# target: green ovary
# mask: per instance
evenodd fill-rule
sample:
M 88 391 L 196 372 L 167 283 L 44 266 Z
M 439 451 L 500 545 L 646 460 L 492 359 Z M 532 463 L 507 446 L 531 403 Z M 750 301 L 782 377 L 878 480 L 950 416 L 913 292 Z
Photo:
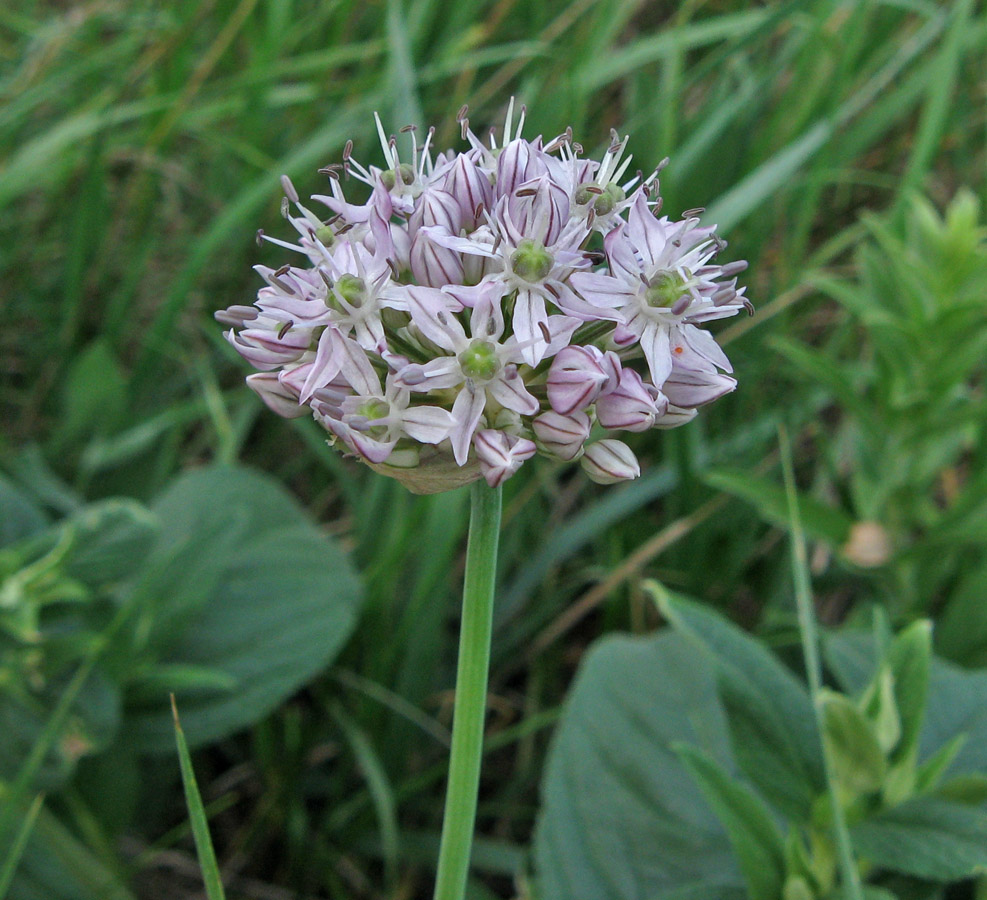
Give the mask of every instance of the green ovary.
M 344 274 L 337 281 L 335 285 L 336 292 L 351 306 L 355 308 L 360 308 L 366 300 L 367 293 L 365 281 L 360 277 L 349 274 Z
M 668 271 L 660 271 L 649 280 L 649 285 L 645 292 L 645 297 L 648 305 L 654 308 L 671 308 L 687 291 L 687 283 L 681 276 L 674 272 Z
M 554 265 L 554 258 L 543 245 L 529 238 L 521 241 L 517 248 L 511 256 L 511 266 L 515 275 L 529 283 L 538 283 L 549 275 Z
M 388 403 L 379 399 L 369 399 L 358 408 L 357 414 L 371 421 L 383 419 L 389 416 L 390 412 L 390 407 Z M 369 427 L 366 433 L 374 439 L 379 439 L 386 435 L 387 431 L 387 425 L 378 425 Z
M 584 206 L 592 203 L 595 214 L 604 215 L 611 213 L 617 204 L 623 201 L 626 197 L 624 190 L 617 184 L 609 183 L 601 189 L 594 183 L 590 182 L 579 186 L 574 195 L 574 200 L 577 205 Z
M 476 381 L 485 382 L 492 380 L 500 371 L 501 365 L 496 353 L 495 347 L 492 343 L 478 340 L 471 343 L 469 347 L 459 354 L 458 361 L 465 376 Z

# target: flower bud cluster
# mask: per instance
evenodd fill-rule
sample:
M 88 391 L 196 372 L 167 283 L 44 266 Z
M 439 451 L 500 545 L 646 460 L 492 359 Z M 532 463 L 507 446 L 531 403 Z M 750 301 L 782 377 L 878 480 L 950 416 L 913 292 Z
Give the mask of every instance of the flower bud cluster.
M 302 204 L 292 182 L 283 177 L 285 215 L 299 235 L 296 243 L 260 236 L 306 257 L 308 264 L 256 269 L 266 283 L 253 306 L 233 306 L 216 316 L 230 327 L 226 338 L 257 371 L 246 382 L 280 416 L 314 415 L 334 438 L 372 466 L 425 493 L 481 478 L 496 487 L 536 453 L 566 461 L 580 458 L 589 478 L 606 484 L 638 476 L 638 463 L 627 444 L 601 433 L 675 427 L 692 419 L 699 407 L 734 389 L 730 363 L 703 323 L 752 308 L 735 278 L 746 264 L 714 262 L 724 244 L 693 210 L 677 221 L 659 216 L 658 173 L 624 179 L 631 160 L 617 134 L 600 162 L 583 158 L 569 131 L 550 141 L 522 139 L 524 112 L 514 121 L 512 100 L 501 139 L 484 143 L 470 130 L 464 107 L 459 118 L 469 150 L 431 154 L 432 130 L 421 146 L 410 128 L 411 157 L 404 158 L 376 120 L 386 167 L 361 166 L 347 143 L 341 165 L 325 167 L 331 192 L 311 199 L 329 211 L 318 215 Z M 361 182 L 370 189 L 365 204 L 349 202 L 342 189 L 345 180 Z

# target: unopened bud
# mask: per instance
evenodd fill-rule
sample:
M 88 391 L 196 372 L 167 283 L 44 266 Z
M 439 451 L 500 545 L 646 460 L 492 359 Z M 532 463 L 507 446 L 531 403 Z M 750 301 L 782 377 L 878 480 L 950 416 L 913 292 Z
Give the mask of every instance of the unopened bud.
M 640 467 L 634 454 L 628 446 L 621 441 L 610 439 L 605 439 L 595 442 L 587 447 L 581 461 L 581 466 L 592 481 L 606 485 L 636 478 L 640 475 Z

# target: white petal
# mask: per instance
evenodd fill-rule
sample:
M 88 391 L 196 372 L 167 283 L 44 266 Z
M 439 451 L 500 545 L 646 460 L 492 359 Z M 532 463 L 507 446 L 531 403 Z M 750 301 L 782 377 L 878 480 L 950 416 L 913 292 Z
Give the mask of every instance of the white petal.
M 339 362 L 339 370 L 357 394 L 369 396 L 381 396 L 381 387 L 379 379 L 364 350 L 357 342 L 344 337 L 338 332 L 333 332 L 333 353 Z
M 537 399 L 527 390 L 521 377 L 517 375 L 512 379 L 502 378 L 489 383 L 486 388 L 497 402 L 506 408 L 513 410 L 524 415 L 533 415 L 539 411 L 540 405 Z
M 461 466 L 466 463 L 472 439 L 486 403 L 485 391 L 481 390 L 474 392 L 464 388 L 458 395 L 452 409 L 452 416 L 454 423 L 450 436 L 456 463 Z
M 356 430 L 350 429 L 348 436 L 349 441 L 356 450 L 370 462 L 378 464 L 384 462 L 390 455 L 397 441 L 393 440 L 385 442 L 377 441 Z
M 640 345 L 646 357 L 651 373 L 653 382 L 656 387 L 660 387 L 670 374 L 672 367 L 669 336 L 668 331 L 664 325 L 649 320 L 640 338 Z
M 433 406 L 413 406 L 405 410 L 401 415 L 403 429 L 408 436 L 415 440 L 430 444 L 436 444 L 447 438 L 454 424 L 451 413 L 445 409 Z
M 685 346 L 683 353 L 677 353 L 677 347 L 673 348 L 677 358 L 677 366 L 689 367 L 683 358 L 687 356 L 689 350 L 703 359 L 727 372 L 733 371 L 730 361 L 712 335 L 708 331 L 688 324 L 677 326 L 675 337 L 679 338 Z
M 548 318 L 543 297 L 527 289 L 519 289 L 513 316 L 513 327 L 520 356 L 528 365 L 535 366 L 544 358 L 548 349 L 548 343 L 541 327 L 548 328 Z
M 465 347 L 468 342 L 462 325 L 456 317 L 453 307 L 454 302 L 448 296 L 438 289 L 421 286 L 410 286 L 408 290 L 409 308 L 414 322 L 428 339 L 440 347 L 452 352 L 457 352 Z

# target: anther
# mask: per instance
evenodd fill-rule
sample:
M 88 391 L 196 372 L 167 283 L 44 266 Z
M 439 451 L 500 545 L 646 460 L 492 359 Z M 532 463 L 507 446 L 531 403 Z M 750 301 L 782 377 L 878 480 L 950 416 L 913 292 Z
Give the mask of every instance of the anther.
M 551 343 L 551 334 L 547 325 L 544 321 L 539 321 L 538 325 L 544 339 L 547 343 Z
M 293 326 L 294 324 L 293 320 L 287 320 L 281 328 L 278 333 L 278 339 L 281 341 Z
M 743 300 L 743 305 L 750 317 L 755 314 L 755 309 L 753 303 L 749 299 L 745 298 Z
M 544 286 L 546 290 L 554 296 L 556 300 L 561 299 L 561 296 L 557 289 L 552 284 L 546 283 Z
M 399 129 L 400 133 L 408 133 L 417 131 L 417 126 L 413 124 L 408 124 L 403 126 Z
M 465 120 L 467 116 L 469 107 L 468 108 L 468 104 L 463 104 L 458 111 L 456 117 L 456 122 L 461 122 Z
M 285 264 L 275 271 L 275 275 L 280 277 L 288 273 L 291 268 L 290 264 Z
M 281 185 L 287 199 L 294 203 L 299 203 L 299 197 L 291 181 L 287 175 L 282 175 L 280 179 Z
M 290 207 L 289 201 L 287 197 L 283 197 L 281 202 L 281 206 L 280 211 L 283 218 L 288 218 Z
M 729 263 L 721 268 L 721 273 L 723 277 L 730 277 L 744 271 L 748 268 L 748 262 L 745 260 L 739 260 Z
M 353 142 L 351 139 L 346 142 L 343 149 L 342 158 L 344 161 L 348 161 L 351 157 L 354 146 Z
M 259 246 L 263 246 L 264 240 L 264 229 L 258 229 L 256 233 L 256 241 Z
M 535 188 L 523 188 L 515 191 L 515 197 L 521 197 L 536 196 L 538 192 Z
M 448 326 L 448 317 L 444 311 L 438 311 L 436 315 L 439 322 L 444 326 Z
M 685 219 L 698 217 L 705 212 L 705 207 L 696 207 L 698 208 L 693 208 L 683 211 L 682 216 Z
M 689 295 L 684 295 L 675 302 L 671 308 L 671 313 L 676 316 L 680 315 L 691 305 L 692 299 Z

